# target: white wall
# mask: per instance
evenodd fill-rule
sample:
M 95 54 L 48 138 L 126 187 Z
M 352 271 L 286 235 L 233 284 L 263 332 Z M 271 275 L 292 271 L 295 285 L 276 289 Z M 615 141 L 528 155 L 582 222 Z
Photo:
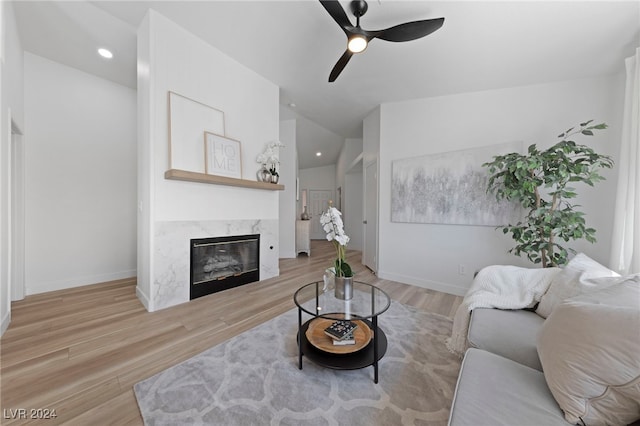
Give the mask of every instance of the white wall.
M 327 165 L 328 159 L 333 159 L 338 157 L 343 146 L 344 142 L 344 138 L 305 117 L 296 114 L 296 134 L 297 140 L 300 146 L 300 168 L 305 169 Z M 320 158 L 315 157 L 317 147 L 321 147 L 322 157 Z
M 523 140 L 526 146 L 535 142 L 542 149 L 558 142 L 557 135 L 569 127 L 590 119 L 610 124 L 610 129 L 579 140 L 601 153 L 616 156 L 619 150 L 621 109 L 623 100 L 623 85 L 621 75 L 607 77 L 497 90 L 382 104 L 380 118 L 380 198 L 379 273 L 380 277 L 463 295 L 472 280 L 473 272 L 487 265 L 504 263 L 534 266 L 526 260 L 506 253 L 513 245 L 513 240 L 492 227 L 390 223 L 391 162 L 397 159 Z M 608 263 L 616 171 L 605 170 L 607 180 L 592 188 L 582 185 L 577 191 L 582 195 L 578 200 L 586 214 L 587 224 L 596 229 L 598 242 L 593 245 L 582 241 L 570 245 L 602 263 Z M 465 275 L 459 275 L 459 264 L 465 265 Z
M 278 230 L 279 194 L 273 191 L 170 180 L 163 179 L 169 164 L 168 141 L 167 92 L 172 91 L 225 112 L 225 135 L 241 142 L 243 171 L 242 178 L 255 181 L 259 166 L 254 160 L 268 142 L 279 139 L 279 88 L 156 12 L 151 10 L 138 29 L 138 93 L 140 122 L 138 132 L 141 157 L 139 164 L 140 217 L 138 279 L 138 295 L 149 311 L 184 301 L 184 286 L 188 286 L 189 277 L 178 273 L 169 265 L 165 275 L 161 275 L 160 268 L 164 266 L 155 263 L 157 256 L 173 249 L 157 243 L 161 231 L 172 223 L 203 223 L 241 221 L 276 222 L 275 236 L 269 235 L 261 244 L 260 260 L 270 263 L 266 271 L 261 266 L 261 278 L 265 279 L 278 274 Z M 173 296 L 166 298 L 166 291 L 176 292 Z
M 350 238 L 349 249 L 362 250 L 363 224 L 363 205 L 362 160 L 363 140 L 347 138 L 345 141 L 336 164 L 336 187 L 341 189 L 341 202 L 343 217 L 345 225 L 345 231 Z M 336 198 L 339 196 L 336 192 Z
M 334 195 L 335 197 L 336 181 L 336 166 L 334 165 L 304 169 L 299 170 L 300 188 L 310 190 L 330 190 L 334 191 Z
M 363 120 L 363 164 L 365 168 L 372 162 L 378 159 L 380 151 L 381 125 L 381 108 L 377 107 Z
M 366 171 L 368 167 L 379 159 L 381 134 L 381 107 L 376 107 L 363 121 L 363 180 L 366 180 Z M 376 235 L 368 235 L 363 230 L 363 239 L 362 243 L 363 247 L 362 259 L 369 259 L 370 264 L 375 258 L 376 274 L 379 256 L 378 249 L 379 215 L 379 211 L 366 211 L 366 197 L 378 196 L 378 207 L 379 205 L 379 189 L 366 188 L 365 182 L 363 192 L 363 218 L 371 224 L 372 222 L 378 224 L 378 230 L 376 230 Z M 379 175 L 379 163 L 376 163 L 376 174 Z M 369 251 L 375 251 L 371 254 Z M 375 181 L 379 183 L 379 179 Z
M 280 141 L 286 146 L 279 149 L 280 155 L 280 178 L 279 183 L 285 185 L 285 190 L 279 193 L 279 258 L 296 258 L 295 237 L 295 222 L 299 215 L 297 212 L 296 201 L 297 160 L 296 141 L 296 120 L 288 120 L 280 121 L 279 134 L 280 132 Z
M 345 175 L 353 165 L 354 161 L 361 156 L 363 149 L 363 140 L 361 139 L 349 138 L 345 140 L 336 164 L 336 187 L 344 187 L 345 181 Z
M 22 48 L 17 28 L 12 2 L 1 2 L 0 7 L 0 144 L 0 265 L 0 335 L 5 331 L 11 321 L 11 265 L 13 257 L 18 254 L 12 253 L 11 242 L 11 175 L 12 171 L 11 158 L 11 121 L 24 130 L 23 60 Z
M 348 249 L 363 250 L 363 235 L 364 231 L 363 218 L 363 174 L 361 166 L 357 171 L 345 174 L 345 182 L 343 188 L 345 194 L 343 208 L 345 231 L 350 238 Z
M 27 294 L 32 294 L 135 276 L 136 272 L 136 110 L 136 91 L 29 53 L 25 53 L 25 156 L 27 164 L 25 178 L 26 193 L 25 206 L 25 277 Z

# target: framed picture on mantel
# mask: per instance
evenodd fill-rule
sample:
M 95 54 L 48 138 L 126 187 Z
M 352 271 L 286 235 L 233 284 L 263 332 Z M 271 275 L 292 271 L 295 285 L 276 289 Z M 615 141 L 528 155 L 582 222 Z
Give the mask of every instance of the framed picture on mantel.
M 169 168 L 201 173 L 205 172 L 204 167 L 202 143 L 203 130 L 217 134 L 225 134 L 224 119 L 224 113 L 220 110 L 216 109 L 205 104 L 174 92 L 168 91 L 169 115 Z
M 241 179 L 242 175 L 241 146 L 240 142 L 217 134 L 204 131 L 205 155 L 205 173 L 207 174 L 231 177 Z

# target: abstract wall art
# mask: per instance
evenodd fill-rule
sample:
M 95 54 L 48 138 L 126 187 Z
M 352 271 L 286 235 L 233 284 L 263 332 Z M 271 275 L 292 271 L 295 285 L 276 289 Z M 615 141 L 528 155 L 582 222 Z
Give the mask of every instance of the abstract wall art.
M 488 170 L 481 164 L 491 161 L 493 156 L 514 152 L 522 152 L 522 142 L 515 142 L 457 151 L 448 152 L 396 160 L 392 162 L 391 195 L 391 222 L 442 224 L 493 226 L 499 226 L 517 222 L 521 216 L 521 210 L 517 204 L 505 201 L 498 202 L 493 194 L 487 194 Z

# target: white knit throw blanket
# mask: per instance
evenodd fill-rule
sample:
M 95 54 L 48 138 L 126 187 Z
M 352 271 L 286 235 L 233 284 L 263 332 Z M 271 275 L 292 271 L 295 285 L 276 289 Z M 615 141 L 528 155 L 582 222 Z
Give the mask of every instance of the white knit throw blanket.
M 467 336 L 470 320 L 470 313 L 474 308 L 520 309 L 533 307 L 547 290 L 555 274 L 559 272 L 561 268 L 525 268 L 507 265 L 493 265 L 484 268 L 478 272 L 465 296 L 454 317 L 452 333 L 446 344 L 449 350 L 455 354 L 462 355 L 467 348 Z

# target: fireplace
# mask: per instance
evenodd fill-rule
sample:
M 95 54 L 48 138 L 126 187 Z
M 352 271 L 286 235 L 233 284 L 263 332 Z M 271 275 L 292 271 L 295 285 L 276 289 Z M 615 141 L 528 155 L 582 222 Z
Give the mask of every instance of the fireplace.
M 210 294 L 260 280 L 259 256 L 260 248 L 260 234 L 196 239 L 191 240 L 190 300 Z

